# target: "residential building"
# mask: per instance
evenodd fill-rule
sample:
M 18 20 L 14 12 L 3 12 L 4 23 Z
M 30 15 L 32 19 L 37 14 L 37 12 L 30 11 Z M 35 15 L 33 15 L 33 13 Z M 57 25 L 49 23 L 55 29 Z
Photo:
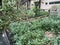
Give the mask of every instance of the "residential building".
M 59 6 L 60 4 L 60 0 L 41 0 L 41 4 L 40 9 L 44 11 L 49 11 L 47 10 L 51 9 L 52 6 Z M 31 0 L 31 4 L 30 8 L 33 8 L 35 6 L 34 2 L 40 1 L 38 0 Z
M 37 2 L 40 9 L 44 11 L 48 11 L 52 6 L 56 5 L 60 5 L 60 0 L 21 0 L 22 5 L 26 6 L 27 9 L 31 9 L 35 7 L 36 6 L 35 2 Z M 1 1 L 3 0 L 0 0 L 0 6 L 2 4 Z
M 41 9 L 47 11 L 53 6 L 59 6 L 60 4 L 60 0 L 42 0 L 41 5 Z

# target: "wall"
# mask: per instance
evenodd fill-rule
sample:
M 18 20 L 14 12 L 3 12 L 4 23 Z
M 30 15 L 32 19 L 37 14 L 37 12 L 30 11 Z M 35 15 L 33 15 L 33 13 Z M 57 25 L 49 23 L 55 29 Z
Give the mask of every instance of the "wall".
M 48 11 L 52 6 L 56 5 L 60 5 L 60 3 L 58 4 L 48 4 L 51 2 L 55 2 L 60 1 L 60 0 L 41 0 L 41 9 L 44 10 Z M 33 8 L 35 6 L 34 3 L 35 2 L 40 0 L 31 0 L 31 3 L 30 8 Z
M 49 4 L 49 2 L 55 2 L 60 1 L 60 0 L 43 0 L 41 3 L 41 9 L 49 10 L 52 6 L 56 5 L 60 5 L 60 4 Z

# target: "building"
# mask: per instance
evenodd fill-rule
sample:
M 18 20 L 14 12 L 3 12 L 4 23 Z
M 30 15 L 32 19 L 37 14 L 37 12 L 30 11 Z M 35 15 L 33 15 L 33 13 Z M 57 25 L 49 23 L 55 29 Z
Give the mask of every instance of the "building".
M 51 7 L 55 5 L 60 5 L 60 0 L 30 0 L 30 2 L 28 6 L 31 9 L 35 6 L 35 2 L 38 2 L 39 4 L 38 5 L 42 5 L 40 7 L 41 10 L 43 10 L 43 11 L 48 11 Z M 40 4 L 39 1 L 41 1 Z M 29 1 L 29 0 L 28 0 Z M 27 4 L 27 3 L 26 4 Z
M 34 3 L 38 3 L 39 8 L 44 11 L 48 11 L 52 6 L 56 5 L 60 5 L 60 0 L 21 0 L 21 4 L 25 6 L 26 6 L 27 9 L 31 9 L 35 7 L 37 5 Z M 0 6 L 2 4 L 1 1 L 3 0 L 0 0 Z
M 44 11 L 49 11 L 47 10 L 51 9 L 52 6 L 57 6 L 55 5 L 59 6 L 60 4 L 60 0 L 41 0 L 41 4 L 40 9 Z M 33 8 L 35 6 L 34 2 L 40 1 L 38 0 L 31 0 L 31 4 L 30 8 Z
M 47 11 L 53 7 L 51 6 L 59 6 L 60 4 L 60 0 L 42 0 L 41 5 L 41 9 Z

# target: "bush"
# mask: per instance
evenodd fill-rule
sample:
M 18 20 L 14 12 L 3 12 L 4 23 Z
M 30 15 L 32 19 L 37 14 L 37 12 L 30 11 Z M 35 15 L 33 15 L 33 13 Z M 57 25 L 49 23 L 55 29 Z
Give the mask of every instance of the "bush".
M 49 15 L 49 12 L 43 11 L 42 11 L 37 7 L 38 8 L 33 8 L 33 10 L 35 14 L 36 17 L 40 16 Z
M 44 37 L 44 31 L 39 29 L 33 29 L 35 30 L 31 29 L 32 24 L 27 22 L 14 22 L 16 23 L 11 23 L 9 27 L 11 28 L 9 29 L 13 32 L 14 36 L 14 38 L 13 38 L 15 42 L 16 40 L 16 45 L 41 45 L 45 44 L 45 42 L 49 41 L 45 39 L 48 39 Z
M 40 19 L 35 20 L 31 20 L 27 22 L 28 21 L 15 22 L 10 24 L 9 27 L 9 28 L 12 32 L 14 34 L 13 39 L 15 42 L 16 40 L 16 44 L 19 45 L 43 45 L 47 43 L 49 41 L 48 38 L 45 37 L 44 34 L 45 31 L 49 31 L 56 32 L 54 33 L 60 32 L 59 28 L 60 30 L 60 20 L 55 20 L 51 17 L 49 17 L 51 16 Z M 51 42 L 51 41 L 50 40 L 50 42 Z
M 3 22 L 0 18 L 0 29 L 1 31 L 2 27 Z
M 2 8 L 2 13 L 4 14 L 0 16 L 0 19 L 3 21 L 0 23 L 1 25 L 0 26 L 3 31 L 5 26 L 7 27 L 5 28 L 7 28 L 10 22 L 13 21 L 20 21 L 20 17 L 22 13 L 21 14 L 21 10 L 17 10 L 16 5 L 15 7 L 16 3 L 15 5 L 16 1 L 14 0 L 13 2 L 6 0 L 7 1 L 3 1 L 4 5 Z M 3 23 L 2 24 L 2 22 L 3 22 Z
M 49 13 L 44 11 L 40 11 L 39 15 L 41 16 L 46 15 L 50 14 Z
M 27 17 L 31 17 L 29 18 L 34 17 L 35 17 L 35 14 L 33 10 L 27 10 L 26 15 L 27 13 Z
M 49 13 L 45 11 L 40 11 L 36 13 L 38 14 L 34 16 L 40 16 L 49 15 Z

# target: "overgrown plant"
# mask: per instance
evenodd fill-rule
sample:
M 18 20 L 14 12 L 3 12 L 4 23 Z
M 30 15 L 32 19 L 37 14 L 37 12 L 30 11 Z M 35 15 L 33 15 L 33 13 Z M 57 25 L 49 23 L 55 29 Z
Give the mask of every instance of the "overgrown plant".
M 48 41 L 49 40 L 45 40 L 48 38 L 44 38 L 44 31 L 43 31 L 39 29 L 34 29 L 34 30 L 30 28 L 32 25 L 31 23 L 26 22 L 22 22 L 18 23 L 20 22 L 14 22 L 16 23 L 11 23 L 10 25 L 10 29 L 14 35 L 13 39 L 14 39 L 15 42 L 16 40 L 16 45 L 41 45 L 46 44 L 44 43 Z
M 35 12 L 35 17 L 44 16 L 45 15 L 49 15 L 49 12 L 40 10 L 38 7 L 37 8 L 33 8 L 34 14 Z
M 60 31 L 59 28 L 60 30 L 60 20 L 56 20 L 51 17 L 46 17 L 44 18 L 35 20 L 31 20 L 27 22 L 28 21 L 15 22 L 10 24 L 9 27 L 9 28 L 12 32 L 14 34 L 13 39 L 15 42 L 16 40 L 16 45 L 47 45 L 45 44 L 54 42 L 54 38 L 51 40 L 47 40 L 49 39 L 45 37 L 44 34 L 45 31 L 51 31 L 53 33 L 58 34 L 56 33 Z M 49 43 L 49 41 L 50 41 L 50 42 Z

